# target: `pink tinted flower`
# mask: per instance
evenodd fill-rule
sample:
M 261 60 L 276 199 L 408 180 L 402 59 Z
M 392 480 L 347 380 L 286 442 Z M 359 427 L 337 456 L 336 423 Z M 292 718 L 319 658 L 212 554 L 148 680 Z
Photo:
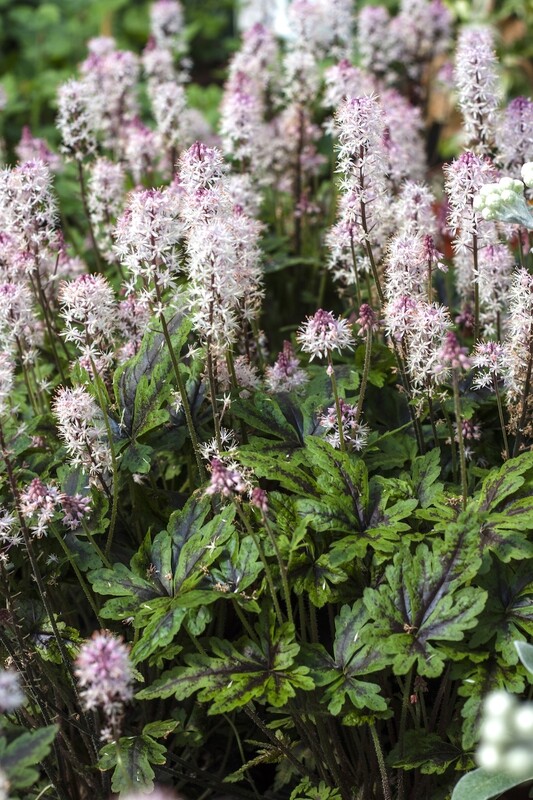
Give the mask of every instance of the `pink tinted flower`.
M 33 534 L 38 538 L 46 534 L 48 525 L 56 512 L 56 508 L 60 501 L 60 492 L 55 486 L 45 484 L 38 478 L 36 478 L 20 492 L 20 510 L 25 519 L 30 523 Z
M 306 322 L 301 325 L 296 337 L 303 351 L 311 354 L 311 361 L 316 357 L 326 358 L 333 350 L 353 349 L 354 341 L 348 321 L 336 317 L 330 312 L 320 309 L 312 316 L 307 318 Z
M 272 392 L 287 392 L 296 391 L 302 387 L 308 381 L 308 377 L 305 371 L 300 367 L 300 363 L 290 342 L 285 341 L 282 350 L 278 355 L 276 361 L 272 366 L 268 366 L 265 374 L 267 387 Z
M 85 710 L 101 709 L 109 723 L 111 735 L 117 735 L 117 730 L 122 714 L 124 704 L 133 698 L 133 670 L 129 657 L 129 648 L 120 640 L 107 631 L 96 631 L 91 638 L 81 646 L 76 662 L 75 672 L 80 690 L 80 696 Z
M 533 160 L 533 101 L 525 96 L 512 99 L 500 117 L 496 131 L 497 162 L 503 167 L 505 174 L 509 174 L 514 178 L 519 179 L 521 167 L 525 163 Z
M 93 87 L 85 80 L 75 80 L 71 79 L 59 87 L 57 96 L 58 108 L 57 126 L 61 134 L 64 152 L 79 161 L 94 154 L 96 150 L 96 133 L 98 126 L 98 118 L 95 98 L 93 92 Z
M 360 334 L 365 334 L 371 332 L 375 332 L 379 330 L 379 322 L 376 314 L 368 304 L 364 303 L 359 307 L 359 316 L 356 321 L 356 324 L 359 325 L 360 330 Z
M 455 370 L 469 370 L 472 364 L 467 348 L 461 346 L 456 336 L 452 331 L 447 331 L 444 342 L 438 354 L 438 362 L 435 367 L 436 374 L 450 369 Z
M 484 342 L 476 342 L 472 359 L 472 365 L 476 372 L 473 382 L 474 388 L 484 388 L 493 385 L 494 380 L 498 380 L 503 374 L 505 359 L 505 350 L 501 343 L 493 341 Z
M 212 495 L 219 494 L 226 497 L 232 497 L 233 495 L 242 493 L 248 488 L 247 484 L 238 469 L 227 465 L 218 458 L 213 458 L 210 463 L 211 471 L 210 483 L 205 492 L 208 495 Z
M 481 153 L 489 153 L 493 142 L 497 119 L 497 111 L 501 96 L 497 71 L 497 60 L 494 48 L 493 35 L 490 29 L 486 27 L 465 28 L 459 35 L 457 47 L 455 79 L 458 91 L 459 105 L 463 115 L 466 145 Z
M 259 487 L 255 487 L 252 491 L 250 497 L 250 504 L 255 507 L 259 509 L 263 515 L 267 514 L 269 509 L 268 496 L 267 492 Z
M 61 157 L 51 151 L 46 141 L 43 139 L 33 136 L 29 126 L 24 126 L 22 130 L 22 135 L 19 143 L 15 149 L 15 151 L 20 162 L 39 160 L 46 164 L 52 171 L 57 172 L 61 169 L 62 165 Z
M 368 440 L 369 430 L 368 426 L 357 420 L 357 406 L 348 403 L 341 398 L 339 401 L 341 414 L 343 438 L 346 446 L 350 449 L 356 451 L 362 451 L 366 445 Z M 336 406 L 327 409 L 326 413 L 320 417 L 319 422 L 322 427 L 327 431 L 326 439 L 335 449 L 340 449 L 341 444 Z
M 91 497 L 78 494 L 71 496 L 63 492 L 60 497 L 60 501 L 64 515 L 62 522 L 67 527 L 72 530 L 78 529 L 83 519 L 89 514 L 91 503 Z

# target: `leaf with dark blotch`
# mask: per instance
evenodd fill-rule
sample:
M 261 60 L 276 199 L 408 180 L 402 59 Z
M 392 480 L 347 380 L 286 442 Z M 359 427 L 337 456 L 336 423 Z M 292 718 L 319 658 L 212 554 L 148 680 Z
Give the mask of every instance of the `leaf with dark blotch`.
M 138 699 L 164 698 L 174 695 L 179 701 L 198 691 L 198 700 L 210 702 L 208 714 L 225 713 L 254 700 L 280 707 L 295 695 L 296 689 L 311 690 L 315 684 L 309 676 L 309 669 L 294 663 L 300 648 L 294 641 L 294 627 L 286 623 L 277 631 L 264 622 L 258 628 L 262 638 L 259 645 L 244 637 L 233 645 L 229 641 L 213 638 L 209 640 L 209 648 L 215 655 L 188 655 L 185 659 L 188 666 L 176 668 L 165 673 L 150 687 L 137 694 Z
M 440 453 L 440 448 L 435 448 L 424 455 L 416 457 L 412 463 L 412 481 L 415 495 L 419 498 L 420 504 L 422 508 L 426 508 L 431 505 L 435 497 L 441 493 L 444 485 L 437 480 L 441 476 Z
M 477 582 L 483 588 L 487 590 L 488 598 L 485 610 L 471 639 L 471 646 L 476 647 L 487 644 L 494 638 L 494 644 L 487 648 L 501 653 L 506 664 L 517 664 L 518 654 L 514 642 L 529 640 L 533 635 L 533 576 L 529 561 L 507 565 L 492 563 L 490 569 L 478 578 Z
M 213 562 L 222 551 L 222 547 L 234 530 L 232 522 L 236 512 L 234 505 L 227 507 L 212 520 L 205 524 L 184 542 L 181 548 L 174 572 L 173 583 L 173 595 L 177 594 L 193 587 L 203 575 L 203 570 Z M 176 540 L 174 539 L 173 544 L 176 548 Z
M 171 642 L 179 631 L 188 610 L 185 608 L 172 606 L 166 609 L 161 609 L 159 613 L 155 615 L 145 627 L 139 640 L 132 649 L 130 656 L 133 664 L 137 664 L 146 659 L 156 651 L 163 648 Z
M 242 419 L 249 425 L 252 430 L 260 431 L 288 443 L 300 446 L 301 444 L 298 433 L 285 417 L 276 399 L 257 391 L 251 399 L 239 399 L 232 404 L 232 412 L 237 418 Z
M 131 572 L 126 565 L 119 563 L 115 563 L 112 569 L 103 568 L 91 572 L 87 575 L 94 591 L 102 595 L 123 596 L 134 596 L 141 600 L 148 600 L 163 594 L 163 589 L 158 590 L 153 583 L 143 579 Z
M 237 457 L 240 463 L 253 469 L 256 476 L 265 478 L 273 482 L 278 482 L 284 489 L 293 492 L 297 495 L 312 496 L 316 495 L 316 489 L 312 478 L 302 470 L 293 464 L 287 462 L 286 454 L 290 457 L 290 453 L 285 454 L 284 452 L 274 455 L 259 452 L 251 446 L 245 446 L 240 449 Z
M 151 764 L 162 765 L 166 760 L 166 750 L 165 746 L 155 741 L 150 735 L 144 735 L 120 738 L 117 743 L 113 742 L 104 746 L 101 750 L 98 765 L 101 770 L 114 769 L 111 786 L 113 792 L 138 791 L 145 794 L 153 789 L 154 785 L 153 779 L 155 774 Z
M 228 588 L 230 592 L 235 593 L 243 591 L 251 585 L 258 577 L 262 570 L 262 565 L 256 545 L 251 536 L 240 537 L 235 533 L 226 541 L 223 554 L 218 560 L 218 564 L 211 569 L 210 576 L 212 581 Z
M 390 766 L 396 769 L 409 770 L 419 768 L 422 774 L 443 773 L 448 767 L 462 756 L 462 750 L 434 733 L 429 733 L 425 730 L 409 730 L 404 733 L 402 742 L 397 744 L 388 756 L 387 761 Z
M 533 452 L 527 452 L 504 463 L 502 467 L 492 470 L 485 479 L 481 488 L 477 502 L 480 511 L 492 511 L 504 500 L 519 490 L 525 482 L 524 473 L 533 468 Z
M 289 573 L 289 578 L 296 594 L 300 595 L 304 594 L 308 595 L 309 601 L 316 607 L 321 608 L 328 602 L 335 600 L 336 593 L 333 587 L 346 581 L 348 577 L 345 571 L 338 567 L 333 567 L 325 554 L 314 560 L 311 553 L 295 555 L 291 562 Z
M 473 627 L 486 602 L 486 592 L 479 588 L 464 585 L 475 575 L 481 563 L 475 549 L 475 539 L 477 528 L 475 516 L 465 513 L 458 518 L 458 522 L 451 526 L 445 541 L 434 541 L 432 550 L 425 544 L 420 544 L 413 555 L 407 545 L 403 547 L 385 571 L 385 580 L 377 589 L 369 588 L 364 591 L 364 602 L 373 621 L 372 631 L 373 641 L 382 652 L 390 654 L 395 674 L 405 674 L 415 662 L 419 674 L 437 678 L 444 668 L 444 661 L 433 641 L 457 641 L 463 639 L 465 631 Z
M 168 418 L 168 411 L 161 410 L 161 406 L 170 393 L 171 386 L 168 379 L 172 369 L 172 361 L 158 322 L 152 319 L 151 326 L 143 338 L 139 352 L 131 359 L 116 370 L 114 378 L 114 389 L 117 405 L 122 414 L 122 423 L 128 435 L 133 439 L 164 423 Z M 178 356 L 185 342 L 191 326 L 190 320 L 179 311 L 167 324 L 171 337 L 174 352 Z
M 361 600 L 357 600 L 353 607 L 344 605 L 335 621 L 335 636 L 332 658 L 322 645 L 308 645 L 303 652 L 305 661 L 317 686 L 328 686 L 323 696 L 330 712 L 335 715 L 355 709 L 368 709 L 379 712 L 387 710 L 386 700 L 381 696 L 379 685 L 363 679 L 371 673 L 378 671 L 389 665 L 389 659 L 381 654 L 379 649 L 365 641 L 364 635 L 368 620 L 368 614 Z M 345 706 L 348 700 L 351 706 Z

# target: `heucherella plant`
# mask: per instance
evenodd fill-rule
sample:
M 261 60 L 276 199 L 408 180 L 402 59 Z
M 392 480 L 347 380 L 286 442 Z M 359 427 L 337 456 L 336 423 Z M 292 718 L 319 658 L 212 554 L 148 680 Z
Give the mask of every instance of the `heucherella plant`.
M 144 15 L 117 8 L 102 21 L 71 77 L 64 61 L 54 111 L 43 104 L 26 117 L 27 85 L 16 96 L 6 76 L 5 166 L 0 179 L 0 800 L 155 798 L 327 800 L 483 799 L 528 781 L 531 749 L 528 642 L 533 631 L 533 303 L 531 102 L 519 77 L 523 61 L 492 33 L 507 13 L 468 9 L 438 0 L 401 0 L 397 7 L 314 0 L 246 3 L 241 39 L 227 39 L 229 5 L 156 0 Z M 46 36 L 39 48 L 47 94 L 53 94 Z M 101 11 L 91 3 L 86 26 Z

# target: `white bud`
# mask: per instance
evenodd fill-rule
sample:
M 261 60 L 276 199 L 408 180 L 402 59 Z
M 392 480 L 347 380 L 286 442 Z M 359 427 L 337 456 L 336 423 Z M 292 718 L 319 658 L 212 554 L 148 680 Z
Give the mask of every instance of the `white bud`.
M 505 755 L 503 762 L 503 769 L 512 775 L 520 776 L 533 774 L 533 750 L 524 746 L 516 746 L 509 750 Z
M 482 217 L 486 220 L 490 220 L 495 218 L 495 214 L 494 213 L 490 208 L 486 207 L 484 207 L 481 213 Z
M 501 197 L 499 193 L 493 192 L 485 197 L 485 202 L 486 206 L 493 207 L 498 206 L 501 202 Z
M 499 181 L 499 186 L 503 189 L 509 189 L 513 190 L 514 189 L 513 184 L 514 182 L 512 178 L 508 177 L 502 177 Z
M 510 732 L 508 722 L 505 716 L 501 717 L 491 716 L 484 719 L 480 727 L 481 736 L 485 743 L 500 743 L 508 741 Z
M 518 708 L 513 716 L 513 723 L 516 730 L 521 734 L 527 736 L 533 736 L 533 704 L 527 703 Z
M 513 709 L 516 704 L 514 696 L 503 690 L 490 692 L 485 699 L 483 709 L 485 716 L 493 716 L 497 717 L 505 715 Z
M 521 171 L 522 178 L 524 182 L 528 188 L 533 188 L 533 162 L 527 162 L 522 166 Z
M 516 193 L 513 191 L 509 189 L 504 189 L 501 193 L 500 198 L 501 196 L 501 201 L 506 203 L 511 202 L 516 199 Z
M 502 754 L 500 748 L 493 744 L 481 744 L 476 751 L 476 761 L 479 766 L 490 771 L 496 771 L 502 768 Z

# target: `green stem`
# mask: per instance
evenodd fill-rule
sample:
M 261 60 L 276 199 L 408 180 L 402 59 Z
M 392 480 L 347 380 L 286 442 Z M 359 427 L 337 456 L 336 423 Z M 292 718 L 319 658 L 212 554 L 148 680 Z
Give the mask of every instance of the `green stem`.
M 342 452 L 346 452 L 346 446 L 344 437 L 342 413 L 340 403 L 337 384 L 330 351 L 328 353 L 328 374 L 331 379 L 332 389 L 334 395 L 336 411 L 337 421 L 339 436 L 340 449 Z
M 271 570 L 267 560 L 260 540 L 257 534 L 253 529 L 242 509 L 237 499 L 235 499 L 235 505 L 239 516 L 244 525 L 247 532 L 252 538 L 256 546 L 265 571 L 265 575 L 268 583 L 274 607 L 279 624 L 282 625 L 284 622 L 282 613 L 277 596 L 276 589 Z
M 493 382 L 497 404 L 500 423 L 504 445 L 505 459 L 508 460 L 510 456 L 510 453 L 507 435 L 502 405 L 498 382 L 496 375 L 493 375 Z
M 291 598 L 286 565 L 284 562 L 276 540 L 274 532 L 271 527 L 266 515 L 263 515 L 263 523 L 273 547 L 279 566 L 281 579 L 288 619 L 290 624 L 293 625 L 294 621 L 292 609 Z
M 78 566 L 75 561 L 75 558 L 68 548 L 62 536 L 55 529 L 54 525 L 50 525 L 51 529 L 55 537 L 59 543 L 71 566 L 77 578 L 81 588 L 100 626 L 103 627 L 99 614 L 99 610 L 96 605 L 94 598 L 91 595 L 86 582 Z
M 465 449 L 463 436 L 461 408 L 459 390 L 459 381 L 457 369 L 453 369 L 453 376 L 454 411 L 455 413 L 460 464 L 460 468 L 462 491 L 462 504 L 463 510 L 466 508 L 468 492 Z
M 478 245 L 477 234 L 473 233 L 473 258 L 474 280 L 474 310 L 475 314 L 474 323 L 474 340 L 475 342 L 479 339 L 480 325 L 480 308 L 479 285 L 478 262 Z
M 358 423 L 361 416 L 367 385 L 370 368 L 372 345 L 372 331 L 370 327 L 367 332 L 367 339 L 366 343 L 364 364 L 358 401 L 355 416 L 355 422 Z
M 92 358 L 91 359 L 91 365 L 98 402 L 102 411 L 105 426 L 108 439 L 112 466 L 112 504 L 110 525 L 105 550 L 106 557 L 110 553 L 114 535 L 118 509 L 118 469 L 113 437 L 109 420 L 106 401 L 102 393 L 101 379 Z
M 384 800 L 392 800 L 391 790 L 383 753 L 376 728 L 375 723 L 371 722 L 369 726 L 373 742 L 381 778 Z
M 187 425 L 194 451 L 201 483 L 205 481 L 206 475 L 199 451 L 199 446 L 193 421 L 187 394 L 186 388 L 172 344 L 170 335 L 164 314 L 160 312 L 159 317 L 161 324 L 164 338 L 168 349 L 181 398 Z M 154 285 L 158 302 L 162 308 L 162 296 L 158 282 L 154 279 Z

